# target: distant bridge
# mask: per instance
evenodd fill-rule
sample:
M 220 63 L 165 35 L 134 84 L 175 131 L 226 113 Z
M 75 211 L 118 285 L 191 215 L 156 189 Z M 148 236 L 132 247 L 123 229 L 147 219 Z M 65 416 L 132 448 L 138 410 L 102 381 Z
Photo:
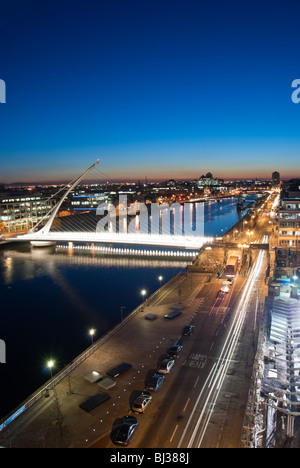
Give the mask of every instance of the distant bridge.
M 99 232 L 96 230 L 93 232 L 82 231 L 82 227 L 78 230 L 60 232 L 51 230 L 52 225 L 65 199 L 76 186 L 99 164 L 99 160 L 87 170 L 76 180 L 71 182 L 68 189 L 61 199 L 33 229 L 26 234 L 6 239 L 12 242 L 29 242 L 36 247 L 42 247 L 58 243 L 65 242 L 69 243 L 112 244 L 137 246 L 160 247 L 164 247 L 174 249 L 185 249 L 198 250 L 205 244 L 212 241 L 212 238 L 198 235 L 164 234 L 156 234 L 145 232 L 111 232 L 107 231 Z M 49 218 L 44 226 L 37 231 L 37 227 L 42 224 L 45 218 Z

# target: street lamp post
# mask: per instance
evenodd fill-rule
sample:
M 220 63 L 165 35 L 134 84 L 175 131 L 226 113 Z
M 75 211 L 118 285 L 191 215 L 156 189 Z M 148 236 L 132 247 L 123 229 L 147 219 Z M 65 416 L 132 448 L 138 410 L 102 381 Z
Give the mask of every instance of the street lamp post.
M 59 428 L 60 426 L 61 437 L 63 437 L 62 430 L 62 416 L 61 412 L 58 398 L 56 390 L 55 385 L 52 384 L 53 385 L 53 389 L 55 400 L 56 408 L 57 410 L 58 422 Z M 50 370 L 51 378 L 51 384 L 53 376 L 52 370 L 55 365 L 55 363 L 52 359 L 47 362 L 47 366 Z
M 47 366 L 50 370 L 51 379 L 52 381 L 53 375 L 52 370 L 55 364 L 53 360 L 50 360 L 47 362 Z
M 144 288 L 142 291 L 141 289 L 141 294 L 143 298 L 143 302 L 144 300 L 145 302 L 145 297 L 147 293 L 147 292 Z M 143 303 L 143 309 L 144 307 L 144 302 Z
M 90 329 L 89 332 L 90 335 L 92 340 L 92 343 L 93 345 L 94 337 L 96 330 L 94 329 Z
M 123 321 L 123 311 L 126 307 L 125 306 L 121 306 L 120 308 L 121 322 Z
M 142 291 L 141 289 L 141 294 L 143 297 L 144 298 L 147 293 L 147 292 L 144 288 Z
M 163 278 L 162 276 L 159 276 L 158 279 L 160 283 L 160 288 L 161 286 L 161 285 Z

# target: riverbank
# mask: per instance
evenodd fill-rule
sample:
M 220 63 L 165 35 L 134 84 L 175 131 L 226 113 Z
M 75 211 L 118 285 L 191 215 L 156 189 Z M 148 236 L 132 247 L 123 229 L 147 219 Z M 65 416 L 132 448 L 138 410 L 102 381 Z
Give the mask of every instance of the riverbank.
M 146 303 L 141 304 L 120 324 L 90 347 L 68 366 L 56 375 L 35 393 L 8 417 L 12 418 L 17 415 L 15 420 L 6 419 L 2 423 L 0 437 L 2 445 L 16 447 L 38 447 L 42 446 L 59 447 L 84 447 L 105 436 L 115 419 L 128 411 L 128 393 L 134 388 L 143 388 L 148 368 L 156 368 L 159 355 L 164 353 L 173 340 L 179 338 L 183 326 L 190 321 L 194 313 L 195 301 L 198 302 L 197 296 L 207 279 L 208 275 L 179 273 L 152 295 Z M 110 400 L 94 410 L 92 420 L 90 414 L 83 411 L 79 405 L 99 391 L 97 384 L 92 384 L 84 378 L 95 370 L 104 376 L 109 368 L 113 367 L 121 362 L 130 362 L 133 368 L 128 374 L 117 379 L 115 387 L 108 391 Z M 175 320 L 165 320 L 164 315 L 180 302 L 183 314 Z M 144 317 L 150 313 L 156 314 L 156 320 L 148 320 Z M 40 441 L 37 436 L 44 427 L 45 439 Z M 135 345 L 128 346 L 130 342 Z

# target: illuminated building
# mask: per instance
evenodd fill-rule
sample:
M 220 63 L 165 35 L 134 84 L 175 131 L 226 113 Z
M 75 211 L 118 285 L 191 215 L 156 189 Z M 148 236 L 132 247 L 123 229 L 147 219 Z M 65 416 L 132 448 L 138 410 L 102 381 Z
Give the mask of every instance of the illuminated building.
M 14 196 L 9 195 L 1 200 L 0 201 L 0 223 L 4 232 L 19 232 L 28 231 L 48 213 L 55 204 L 55 200 L 46 199 L 40 196 L 30 196 L 29 194 L 25 196 L 20 195 Z
M 278 241 L 279 239 L 278 247 L 281 248 L 296 249 L 299 247 L 300 233 L 300 179 L 296 179 L 289 182 L 287 186 L 282 193 L 279 210 L 278 211 Z

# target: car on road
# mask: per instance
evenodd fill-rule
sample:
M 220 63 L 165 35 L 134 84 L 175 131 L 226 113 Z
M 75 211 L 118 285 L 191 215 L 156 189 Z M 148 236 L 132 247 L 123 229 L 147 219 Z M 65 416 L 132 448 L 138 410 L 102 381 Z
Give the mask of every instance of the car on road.
M 190 336 L 193 332 L 194 334 L 195 328 L 195 326 L 191 325 L 188 325 L 184 326 L 182 334 L 185 336 Z
M 228 293 L 230 289 L 230 284 L 232 284 L 228 282 L 230 281 L 223 281 L 221 288 L 221 291 L 227 293 Z
M 146 386 L 146 390 L 155 392 L 159 390 L 163 383 L 165 378 L 164 376 L 158 373 L 155 373 L 148 382 Z
M 112 435 L 112 440 L 115 445 L 121 445 L 125 446 L 129 445 L 130 442 L 139 424 L 136 418 L 131 416 L 126 416 L 122 418 L 122 422 L 120 426 L 113 436 Z
M 167 358 L 169 359 L 164 359 L 160 364 L 158 368 L 158 373 L 163 374 L 169 374 L 175 363 L 174 359 L 173 359 Z
M 148 392 L 142 392 L 134 401 L 132 405 L 132 411 L 138 413 L 144 413 L 146 409 L 151 402 L 152 398 L 152 395 Z
M 177 344 L 172 346 L 167 350 L 167 354 L 168 358 L 174 359 L 175 358 L 179 358 L 179 356 L 183 349 L 183 345 L 179 344 Z

